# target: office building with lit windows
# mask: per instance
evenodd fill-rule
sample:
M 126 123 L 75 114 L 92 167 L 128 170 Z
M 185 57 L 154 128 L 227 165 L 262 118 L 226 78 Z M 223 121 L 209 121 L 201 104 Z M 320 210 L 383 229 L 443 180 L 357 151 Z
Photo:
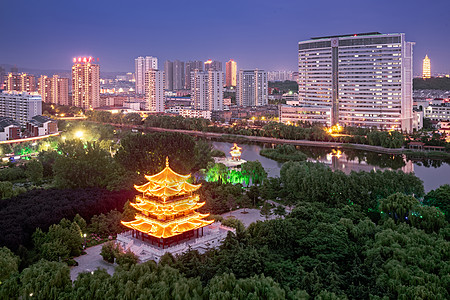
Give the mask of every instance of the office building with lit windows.
M 98 64 L 94 64 L 94 59 L 91 57 L 79 57 L 73 59 L 72 74 L 72 105 L 78 107 L 85 109 L 93 109 L 101 106 L 100 101 L 100 67 Z
M 407 42 L 403 33 L 395 34 L 381 34 L 377 32 L 369 33 L 321 37 L 299 42 L 298 47 L 299 79 L 298 104 L 298 121 L 309 121 L 313 119 L 325 125 L 333 125 L 338 124 L 346 126 L 375 127 L 380 129 L 413 131 L 412 69 L 413 43 Z M 280 116 L 282 122 L 287 122 L 288 118 L 283 118 L 283 111 L 288 109 L 281 107 Z
M 145 78 L 146 72 L 152 69 L 158 69 L 158 61 L 156 57 L 148 56 L 144 57 L 140 56 L 135 59 L 135 81 L 136 93 L 139 94 L 144 94 L 145 92 Z

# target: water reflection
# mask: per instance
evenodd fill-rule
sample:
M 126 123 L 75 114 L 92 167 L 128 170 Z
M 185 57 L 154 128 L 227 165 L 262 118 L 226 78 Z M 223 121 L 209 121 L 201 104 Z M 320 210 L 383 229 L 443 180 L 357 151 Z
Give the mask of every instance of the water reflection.
M 423 159 L 414 160 L 408 159 L 403 155 L 396 155 L 382 154 L 358 150 L 348 149 L 343 150 L 317 147 L 311 147 L 297 146 L 297 148 L 308 156 L 310 161 L 315 161 L 323 163 L 330 166 L 334 170 L 340 170 L 348 174 L 352 171 L 365 171 L 369 172 L 373 170 L 401 170 L 407 173 L 414 172 L 424 183 L 425 191 L 427 192 L 444 184 L 450 184 L 450 165 L 448 161 L 439 160 Z M 275 144 L 238 144 L 242 148 L 242 158 L 248 161 L 259 160 L 271 178 L 279 176 L 282 163 L 277 162 L 262 156 L 258 152 L 263 148 L 272 148 L 276 146 Z M 229 151 L 233 144 L 225 142 L 213 142 L 213 146 L 229 155 Z

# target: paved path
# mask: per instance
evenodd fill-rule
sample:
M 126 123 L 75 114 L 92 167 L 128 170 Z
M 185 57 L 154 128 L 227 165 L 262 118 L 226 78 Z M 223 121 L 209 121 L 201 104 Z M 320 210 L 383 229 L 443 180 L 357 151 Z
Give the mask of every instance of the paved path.
M 252 223 L 258 221 L 264 221 L 267 219 L 263 216 L 261 216 L 260 211 L 259 209 L 245 209 L 247 213 L 242 213 L 244 209 L 238 209 L 238 210 L 223 214 L 222 215 L 225 219 L 230 217 L 238 219 L 243 222 L 243 224 L 247 227 Z M 268 220 L 273 219 L 274 219 L 278 216 L 272 215 L 270 216 L 269 216 Z
M 78 266 L 73 267 L 70 271 L 71 279 L 73 281 L 77 278 L 79 273 L 86 272 L 92 272 L 100 268 L 106 269 L 106 270 L 111 276 L 114 272 L 115 267 L 112 264 L 105 262 L 100 254 L 103 243 L 86 249 L 86 254 L 74 259 L 78 262 Z

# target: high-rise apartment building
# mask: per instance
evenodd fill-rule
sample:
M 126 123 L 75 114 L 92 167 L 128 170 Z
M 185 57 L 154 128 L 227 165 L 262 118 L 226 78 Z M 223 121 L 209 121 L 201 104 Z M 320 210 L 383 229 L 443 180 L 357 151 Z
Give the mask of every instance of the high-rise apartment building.
M 164 66 L 165 85 L 165 90 L 172 91 L 173 91 L 173 62 L 166 60 Z
M 69 78 L 62 78 L 55 74 L 52 78 L 52 102 L 61 105 L 67 105 L 65 106 L 71 105 L 70 101 L 69 100 Z
M 218 61 L 213 61 L 210 59 L 204 63 L 204 70 L 207 71 L 211 70 L 216 71 L 222 71 L 222 63 Z
M 74 59 L 72 69 L 72 105 L 78 107 L 85 109 L 91 109 L 100 107 L 100 66 L 94 63 L 93 57 L 79 57 Z
M 156 57 L 149 56 L 143 57 L 141 56 L 135 59 L 135 79 L 136 93 L 139 94 L 144 94 L 145 90 L 145 75 L 148 70 L 153 69 L 158 69 L 158 61 Z
M 164 103 L 165 105 L 164 96 L 164 72 L 156 69 L 152 69 L 146 72 L 145 81 L 145 92 L 146 106 L 148 111 L 155 112 L 164 112 Z
M 223 110 L 223 96 L 224 76 L 224 72 L 219 71 L 208 70 L 208 103 L 210 111 L 219 111 Z
M 209 107 L 207 96 L 208 92 L 208 73 L 195 69 L 191 74 L 191 99 L 193 103 L 195 109 L 199 109 L 204 110 Z
M 329 110 L 321 120 L 322 124 L 370 127 L 375 126 L 382 129 L 394 129 L 411 131 L 413 126 L 412 75 L 412 65 L 413 43 L 405 41 L 405 34 L 382 34 L 376 32 L 370 33 L 313 38 L 307 41 L 300 41 L 298 47 L 299 55 L 298 59 L 299 65 L 299 107 L 301 111 L 301 118 L 307 121 L 319 111 Z
M 34 92 L 32 94 L 25 92 L 10 91 L 12 92 L 6 92 L 0 93 L 0 117 L 6 117 L 11 118 L 22 126 L 25 126 L 27 122 L 35 116 L 42 114 L 42 101 L 41 96 Z
M 185 84 L 184 83 L 185 79 L 185 75 L 184 62 L 177 60 L 176 59 L 173 63 L 173 90 L 179 90 L 184 89 Z
M 185 87 L 183 87 L 187 90 L 190 90 L 191 88 L 191 72 L 193 72 L 195 70 L 203 71 L 203 64 L 205 64 L 201 61 L 190 61 L 185 63 Z
M 184 62 L 177 60 L 173 61 L 166 61 L 164 70 L 165 76 L 165 89 L 169 91 L 173 91 L 180 90 L 185 88 L 185 71 L 184 66 L 185 66 Z
M 38 80 L 38 92 L 41 96 L 42 101 L 45 103 L 51 103 L 52 101 L 52 97 L 51 93 L 52 87 L 52 78 L 49 77 L 45 75 L 42 75 Z
M 423 60 L 423 71 L 422 78 L 424 79 L 431 78 L 431 64 L 430 60 L 427 55 L 426 56 Z
M 62 78 L 57 75 L 53 75 L 53 77 L 50 77 L 43 75 L 38 79 L 38 91 L 42 98 L 42 101 L 48 103 L 52 103 L 60 105 L 70 105 L 68 97 L 68 90 L 69 78 Z
M 0 89 L 3 89 L 4 88 L 5 76 L 5 70 L 4 68 L 0 66 Z
M 255 69 L 257 70 L 240 70 L 239 73 L 237 85 L 236 99 L 239 106 L 258 106 L 267 105 L 268 101 L 268 87 L 267 72 L 261 70 Z
M 234 60 L 230 59 L 226 64 L 226 86 L 229 87 L 235 87 L 237 84 L 237 64 Z
M 6 79 L 6 89 L 7 91 L 28 92 L 28 93 L 37 91 L 36 90 L 36 85 L 35 76 L 24 73 L 19 74 L 17 73 L 9 73 Z
M 207 72 L 196 69 L 192 72 L 191 81 L 191 99 L 194 105 L 195 109 L 201 110 L 218 111 L 223 110 L 223 94 L 224 76 L 223 72 L 210 70 Z

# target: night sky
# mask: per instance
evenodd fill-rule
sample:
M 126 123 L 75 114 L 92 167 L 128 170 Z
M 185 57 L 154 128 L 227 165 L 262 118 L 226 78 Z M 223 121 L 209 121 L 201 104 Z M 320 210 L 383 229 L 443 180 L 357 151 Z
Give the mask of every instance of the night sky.
M 335 0 L 284 0 L 196 1 L 161 1 L 147 0 L 143 1 L 57 0 L 2 0 L 0 8 L 0 64 L 15 64 L 19 67 L 39 69 L 70 69 L 72 57 L 85 55 L 99 57 L 102 71 L 134 71 L 134 58 L 141 55 L 158 56 L 160 69 L 165 59 L 194 60 L 206 60 L 210 58 L 226 62 L 230 57 L 238 62 L 238 68 L 257 68 L 271 70 L 295 70 L 297 63 L 297 42 L 311 37 L 377 31 L 384 33 L 405 32 L 408 41 L 416 42 L 414 49 L 414 74 L 420 74 L 422 58 L 428 53 L 431 60 L 433 73 L 450 73 L 450 0 L 419 1 L 415 0 L 361 0 L 357 1 Z

